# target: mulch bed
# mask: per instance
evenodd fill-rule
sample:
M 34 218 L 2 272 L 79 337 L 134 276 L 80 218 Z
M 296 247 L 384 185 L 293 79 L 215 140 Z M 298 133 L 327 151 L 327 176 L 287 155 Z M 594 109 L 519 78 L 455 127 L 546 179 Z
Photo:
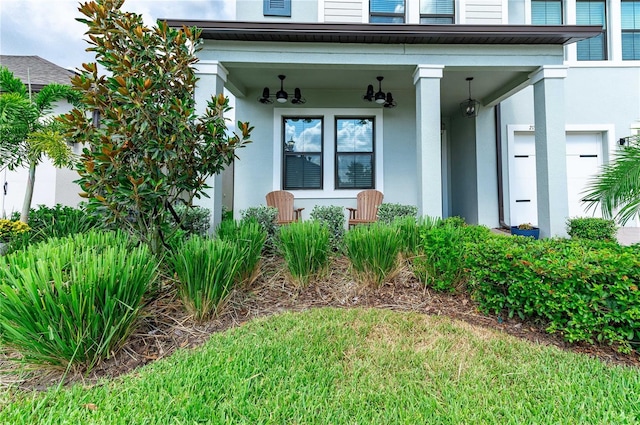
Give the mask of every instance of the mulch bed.
M 477 304 L 466 294 L 445 294 L 432 291 L 419 282 L 407 267 L 400 270 L 392 280 L 377 288 L 362 285 L 354 281 L 345 258 L 334 259 L 327 275 L 303 288 L 294 285 L 288 277 L 281 259 L 265 258 L 262 265 L 263 273 L 251 284 L 232 292 L 226 305 L 217 318 L 204 323 L 196 323 L 184 310 L 170 281 L 160 296 L 148 305 L 136 331 L 121 350 L 109 359 L 96 366 L 88 373 L 73 371 L 66 373 L 57 370 L 26 373 L 0 357 L 1 384 L 26 389 L 42 390 L 61 383 L 66 384 L 80 382 L 90 386 L 101 378 L 118 376 L 132 371 L 144 365 L 172 354 L 176 349 L 197 347 L 202 344 L 213 334 L 242 324 L 253 319 L 289 311 L 300 311 L 323 307 L 352 308 L 379 308 L 433 315 L 445 315 L 474 325 L 497 330 L 543 345 L 553 345 L 565 350 L 586 354 L 611 364 L 640 366 L 639 353 L 623 354 L 608 346 L 567 343 L 558 336 L 545 333 L 543 325 L 535 322 L 484 315 L 478 311 Z

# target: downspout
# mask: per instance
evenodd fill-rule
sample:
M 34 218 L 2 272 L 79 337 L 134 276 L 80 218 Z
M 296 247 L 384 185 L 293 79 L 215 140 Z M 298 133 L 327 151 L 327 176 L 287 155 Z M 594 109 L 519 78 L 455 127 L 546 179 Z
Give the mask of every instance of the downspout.
M 504 220 L 504 198 L 503 175 L 502 149 L 501 116 L 501 105 L 499 102 L 495 107 L 494 112 L 495 123 L 497 170 L 498 196 L 499 224 L 502 228 L 509 229 L 510 227 Z

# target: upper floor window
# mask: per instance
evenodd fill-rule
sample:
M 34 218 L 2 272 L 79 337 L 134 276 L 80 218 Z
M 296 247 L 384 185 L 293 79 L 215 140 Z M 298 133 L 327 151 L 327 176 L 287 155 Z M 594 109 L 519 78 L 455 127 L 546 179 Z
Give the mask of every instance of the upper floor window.
M 263 16 L 278 16 L 291 17 L 291 0 L 263 0 Z
M 531 23 L 535 25 L 562 25 L 563 21 L 562 0 L 531 0 Z
M 603 29 L 601 34 L 595 37 L 577 42 L 577 60 L 607 60 L 606 20 L 606 11 L 605 0 L 576 0 L 576 25 L 601 25 Z
M 283 121 L 283 186 L 284 190 L 302 189 L 322 189 L 322 164 L 323 118 L 297 117 L 285 117 Z
M 420 0 L 420 24 L 455 24 L 455 13 L 454 0 Z
M 370 23 L 405 23 L 405 0 L 370 0 Z
M 640 1 L 632 0 L 623 0 L 621 3 L 622 46 L 622 56 L 623 60 L 640 60 Z
M 359 118 L 336 118 L 336 136 L 336 149 L 335 172 L 336 180 L 335 185 L 336 189 L 370 189 L 375 188 L 374 127 L 374 118 Z

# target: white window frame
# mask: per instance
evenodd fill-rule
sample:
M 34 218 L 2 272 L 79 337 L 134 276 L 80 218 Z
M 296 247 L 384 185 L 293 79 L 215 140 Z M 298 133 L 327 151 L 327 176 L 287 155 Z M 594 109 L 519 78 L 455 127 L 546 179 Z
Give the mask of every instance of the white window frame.
M 375 185 L 375 189 L 384 193 L 383 180 L 384 169 L 383 154 L 384 147 L 383 136 L 383 110 L 379 108 L 286 108 L 274 108 L 273 160 L 273 180 L 272 184 L 273 190 L 281 190 L 282 186 L 283 160 L 283 151 L 282 134 L 283 128 L 282 121 L 284 117 L 302 117 L 306 116 L 315 117 L 322 116 L 324 121 L 322 161 L 323 167 L 323 189 L 287 190 L 295 195 L 296 199 L 327 199 L 331 198 L 340 199 L 355 198 L 362 189 L 335 189 L 335 132 L 335 118 L 356 117 L 375 117 L 374 127 Z

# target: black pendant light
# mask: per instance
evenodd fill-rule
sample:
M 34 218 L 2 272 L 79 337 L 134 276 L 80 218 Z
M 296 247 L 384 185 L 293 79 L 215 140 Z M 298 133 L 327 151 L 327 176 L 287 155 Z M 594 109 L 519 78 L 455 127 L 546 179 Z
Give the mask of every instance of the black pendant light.
M 465 102 L 460 103 L 460 108 L 463 116 L 468 118 L 472 118 L 477 116 L 480 103 L 476 100 L 471 98 L 471 81 L 475 78 L 471 77 L 467 77 L 465 81 L 468 81 L 469 97 Z

